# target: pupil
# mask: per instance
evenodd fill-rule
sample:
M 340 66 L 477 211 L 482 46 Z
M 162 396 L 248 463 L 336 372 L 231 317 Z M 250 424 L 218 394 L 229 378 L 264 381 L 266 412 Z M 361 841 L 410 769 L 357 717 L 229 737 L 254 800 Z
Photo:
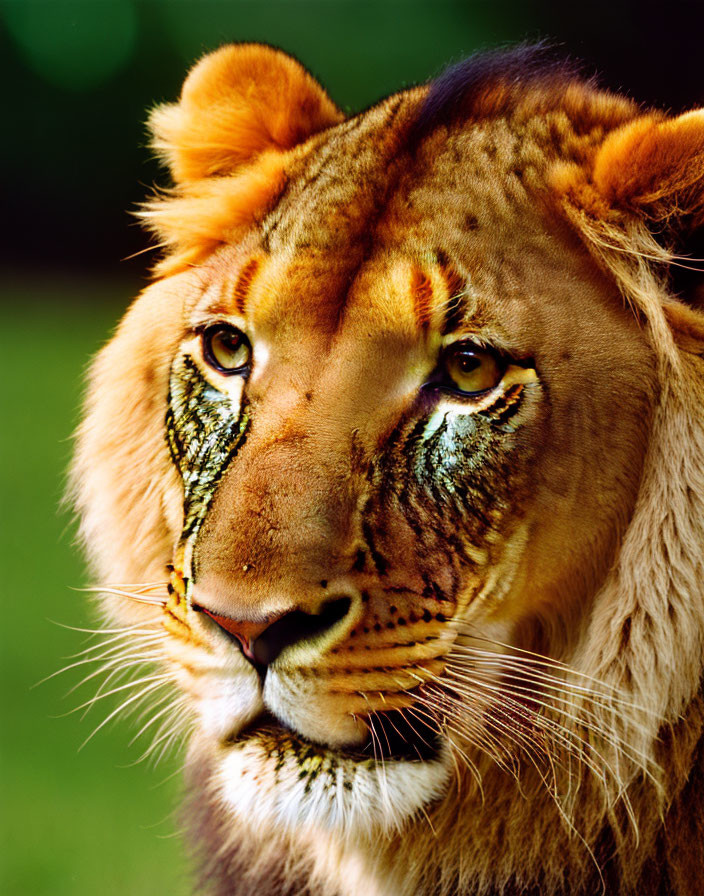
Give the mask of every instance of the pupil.
M 458 361 L 459 367 L 462 373 L 467 374 L 476 370 L 481 364 L 481 359 L 475 355 L 464 354 L 459 356 Z
M 216 337 L 227 351 L 232 351 L 236 349 L 240 341 L 237 335 L 226 331 L 221 331 Z

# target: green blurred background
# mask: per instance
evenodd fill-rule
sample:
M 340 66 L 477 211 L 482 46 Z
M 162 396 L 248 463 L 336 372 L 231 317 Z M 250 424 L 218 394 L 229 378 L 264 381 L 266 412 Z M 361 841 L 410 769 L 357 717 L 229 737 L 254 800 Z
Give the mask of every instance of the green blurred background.
M 266 41 L 292 52 L 307 65 L 345 109 L 355 112 L 394 89 L 422 81 L 476 49 L 525 39 L 552 38 L 606 84 L 640 100 L 676 110 L 704 102 L 701 68 L 702 1 L 556 3 L 551 0 L 215 0 L 0 0 L 0 74 L 3 86 L 1 157 L 3 237 L 0 248 L 0 359 L 1 369 L 0 546 L 4 585 L 0 643 L 2 718 L 0 725 L 0 892 L 4 894 L 185 894 L 190 892 L 188 860 L 178 832 L 178 755 L 155 767 L 135 763 L 147 743 L 129 745 L 134 729 L 123 723 L 107 726 L 79 752 L 79 746 L 112 707 L 58 717 L 81 702 L 81 693 L 63 696 L 80 678 L 75 670 L 32 689 L 32 685 L 61 667 L 82 645 L 85 636 L 54 623 L 85 628 L 92 620 L 86 595 L 70 590 L 89 582 L 73 540 L 76 532 L 69 512 L 59 509 L 86 364 L 148 277 L 149 255 L 132 256 L 149 243 L 129 215 L 155 182 L 166 182 L 147 149 L 143 124 L 148 106 L 176 97 L 186 68 L 203 52 L 231 39 Z

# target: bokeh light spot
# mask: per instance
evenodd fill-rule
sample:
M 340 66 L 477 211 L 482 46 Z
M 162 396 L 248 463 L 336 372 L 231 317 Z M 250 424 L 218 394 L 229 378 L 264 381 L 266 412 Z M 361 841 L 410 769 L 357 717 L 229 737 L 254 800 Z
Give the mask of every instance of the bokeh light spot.
M 136 43 L 137 17 L 132 0 L 65 0 L 59 3 L 48 0 L 5 0 L 0 8 L 8 29 L 20 51 L 34 70 L 48 81 L 62 88 L 81 91 L 93 88 L 105 82 L 129 61 Z

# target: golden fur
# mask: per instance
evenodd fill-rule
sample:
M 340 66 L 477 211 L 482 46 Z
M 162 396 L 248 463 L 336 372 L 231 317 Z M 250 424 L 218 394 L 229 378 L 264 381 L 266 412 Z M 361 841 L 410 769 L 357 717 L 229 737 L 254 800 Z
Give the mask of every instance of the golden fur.
M 103 583 L 135 583 L 104 599 L 106 618 L 123 623 L 136 659 L 154 659 L 178 692 L 192 734 L 187 765 L 193 796 L 188 813 L 210 888 L 219 894 L 489 894 L 700 893 L 704 891 L 704 708 L 700 697 L 704 664 L 704 322 L 693 288 L 673 293 L 677 265 L 697 267 L 679 253 L 699 226 L 704 195 L 704 111 L 671 118 L 598 90 L 525 50 L 467 61 L 432 85 L 400 93 L 347 121 L 299 64 L 266 46 L 226 46 L 197 63 L 178 102 L 153 113 L 155 145 L 171 168 L 173 189 L 144 208 L 144 216 L 165 250 L 155 281 L 136 301 L 93 367 L 73 475 L 83 534 Z M 432 385 L 441 360 L 459 338 L 507 357 L 502 380 L 490 394 L 468 397 Z M 324 633 L 288 645 L 260 678 L 223 627 L 245 641 L 278 619 L 312 618 L 345 605 Z M 246 333 L 252 346 L 251 372 L 225 377 L 208 366 L 200 333 L 223 319 Z M 229 433 L 220 467 L 196 440 L 213 419 Z M 420 750 L 416 758 L 392 750 L 395 726 Z M 425 755 L 420 736 L 438 741 Z

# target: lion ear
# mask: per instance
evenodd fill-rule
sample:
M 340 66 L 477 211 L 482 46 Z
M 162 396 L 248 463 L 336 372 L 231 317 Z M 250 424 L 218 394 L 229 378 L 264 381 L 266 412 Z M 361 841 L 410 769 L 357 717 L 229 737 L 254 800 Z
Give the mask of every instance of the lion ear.
M 690 232 L 704 224 L 704 109 L 698 109 L 670 119 L 655 115 L 645 115 L 612 132 L 604 141 L 596 158 L 592 175 L 594 186 L 611 207 L 638 213 L 659 227 L 669 227 L 681 232 Z
M 644 115 L 610 133 L 598 151 L 592 172 L 592 183 L 607 208 L 614 212 L 637 216 L 646 226 L 655 242 L 664 250 L 664 259 L 668 259 L 669 292 L 675 299 L 665 305 L 664 311 L 680 348 L 698 353 L 704 352 L 704 197 L 704 109 L 697 109 L 672 118 L 657 113 Z
M 344 117 L 319 84 L 297 61 L 281 51 L 259 44 L 226 45 L 201 59 L 188 74 L 178 103 L 159 106 L 152 113 L 149 124 L 153 134 L 153 145 L 169 167 L 176 185 L 214 176 L 232 174 L 268 149 L 289 150 L 322 129 L 340 122 Z
M 167 276 L 200 262 L 223 245 L 237 239 L 274 202 L 284 186 L 287 152 L 314 134 L 341 121 L 344 117 L 314 78 L 299 63 L 279 50 L 259 44 L 227 45 L 200 60 L 187 77 L 178 103 L 159 106 L 150 117 L 154 147 L 170 169 L 175 189 L 161 193 L 143 205 L 138 216 L 155 235 L 164 254 L 154 269 L 156 276 Z

